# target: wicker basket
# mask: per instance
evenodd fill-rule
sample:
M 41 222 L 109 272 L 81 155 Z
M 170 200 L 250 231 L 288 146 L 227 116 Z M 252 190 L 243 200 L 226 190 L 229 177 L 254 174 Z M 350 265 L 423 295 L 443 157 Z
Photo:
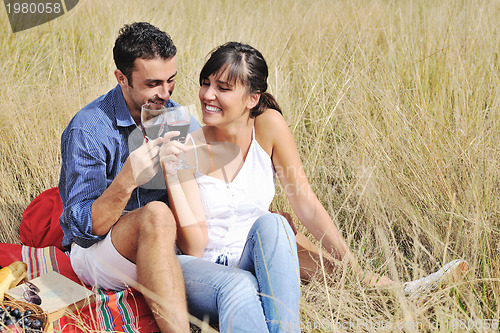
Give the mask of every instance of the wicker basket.
M 42 308 L 37 305 L 21 301 L 4 301 L 0 303 L 0 307 L 4 309 L 6 306 L 10 306 L 12 310 L 17 308 L 24 313 L 26 310 L 30 310 L 34 313 L 29 316 L 33 319 L 39 319 L 42 323 L 41 332 L 47 332 L 49 325 L 48 316 L 42 309 Z M 2 327 L 1 325 L 0 323 L 0 327 Z

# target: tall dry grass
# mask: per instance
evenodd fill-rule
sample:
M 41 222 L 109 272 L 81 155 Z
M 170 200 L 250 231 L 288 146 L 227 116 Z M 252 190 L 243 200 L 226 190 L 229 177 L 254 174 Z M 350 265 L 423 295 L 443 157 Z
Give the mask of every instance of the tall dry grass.
M 500 2 L 492 0 L 351 1 L 251 1 L 197 0 L 147 1 L 116 0 L 110 1 L 84 0 L 71 12 L 42 26 L 12 35 L 4 11 L 0 28 L 0 132 L 0 241 L 18 242 L 18 228 L 23 210 L 38 193 L 57 184 L 60 164 L 59 136 L 72 115 L 87 103 L 114 86 L 112 48 L 118 30 L 123 24 L 142 20 L 151 22 L 171 34 L 179 50 L 179 73 L 174 98 L 181 103 L 197 102 L 197 75 L 210 49 L 231 39 L 246 42 L 260 49 L 270 66 L 270 91 L 277 97 L 295 137 L 311 184 L 363 265 L 401 282 L 422 276 L 454 257 L 467 259 L 471 269 L 466 281 L 446 287 L 417 302 L 408 301 L 399 290 L 381 291 L 364 287 L 357 278 L 347 274 L 321 277 L 302 289 L 302 321 L 305 331 L 465 331 L 467 326 L 477 332 L 486 331 L 487 320 L 500 320 L 500 266 L 500 101 L 499 32 Z M 292 211 L 283 192 L 279 191 L 273 206 Z

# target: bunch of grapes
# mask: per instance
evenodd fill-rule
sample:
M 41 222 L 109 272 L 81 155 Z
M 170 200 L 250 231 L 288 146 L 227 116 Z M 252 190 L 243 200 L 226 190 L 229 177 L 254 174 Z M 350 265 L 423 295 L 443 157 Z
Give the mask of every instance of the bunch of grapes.
M 0 331 L 5 332 L 14 332 L 37 333 L 41 333 L 42 331 L 43 325 L 42 321 L 38 319 L 33 317 L 33 312 L 29 309 L 23 312 L 16 308 L 12 309 L 9 305 L 4 307 L 0 307 Z

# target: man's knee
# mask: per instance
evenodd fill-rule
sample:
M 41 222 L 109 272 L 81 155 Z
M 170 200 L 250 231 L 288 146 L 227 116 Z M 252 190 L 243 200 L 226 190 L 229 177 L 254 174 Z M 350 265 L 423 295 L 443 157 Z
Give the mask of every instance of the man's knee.
M 165 203 L 158 201 L 154 201 L 149 203 L 143 207 L 143 212 L 141 220 L 141 229 L 146 231 L 150 231 L 159 234 L 167 234 L 163 236 L 173 235 L 175 239 L 176 224 L 175 219 L 169 207 Z
M 166 223 L 175 223 L 175 220 L 171 210 L 170 209 L 166 204 L 160 201 L 152 201 L 144 206 L 143 208 L 145 212 L 145 213 L 149 215 L 151 219 L 156 220 L 162 221 Z

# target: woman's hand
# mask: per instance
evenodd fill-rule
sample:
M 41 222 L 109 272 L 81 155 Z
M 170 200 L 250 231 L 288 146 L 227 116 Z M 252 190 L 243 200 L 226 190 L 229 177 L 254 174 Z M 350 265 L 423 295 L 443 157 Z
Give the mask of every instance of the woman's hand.
M 177 173 L 177 167 L 179 158 L 179 154 L 185 150 L 185 145 L 178 141 L 172 140 L 170 139 L 181 134 L 179 131 L 172 131 L 166 133 L 163 138 L 163 143 L 160 149 L 159 155 L 159 159 L 162 167 L 164 171 L 165 176 L 175 176 Z
M 185 172 L 178 172 L 177 167 L 179 160 L 179 154 L 187 150 L 190 140 L 186 140 L 188 146 L 177 141 L 171 139 L 180 134 L 177 130 L 165 134 L 163 144 L 160 150 L 159 157 L 164 173 L 167 187 L 168 201 L 177 222 L 177 236 L 176 243 L 178 247 L 183 253 L 198 257 L 202 257 L 208 241 L 208 234 L 203 207 L 200 199 L 199 188 L 194 176 L 194 168 L 183 170 Z

